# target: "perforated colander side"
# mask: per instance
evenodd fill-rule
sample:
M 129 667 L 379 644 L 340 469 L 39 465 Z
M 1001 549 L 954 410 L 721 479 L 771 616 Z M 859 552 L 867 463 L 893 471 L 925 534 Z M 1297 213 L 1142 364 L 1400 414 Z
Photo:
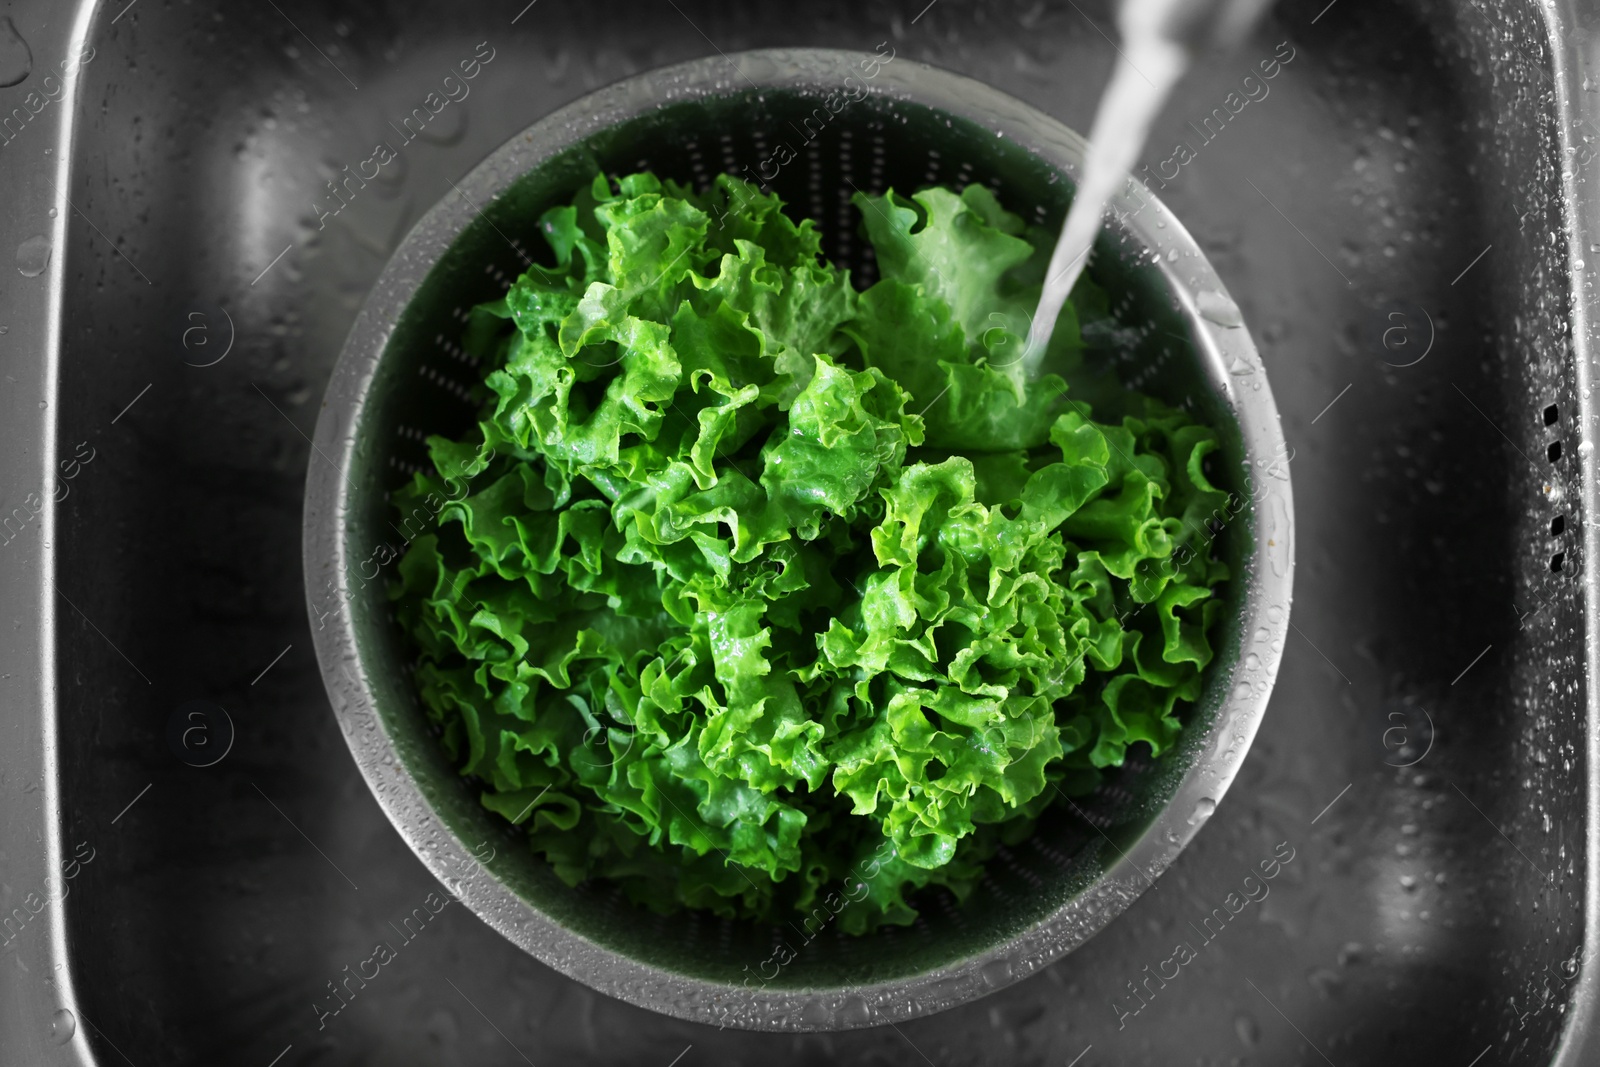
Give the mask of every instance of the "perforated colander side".
M 635 908 L 610 884 L 566 888 L 444 759 L 405 675 L 413 657 L 384 600 L 367 587 L 352 593 L 350 617 L 317 647 L 346 736 L 387 811 L 425 861 L 461 886 L 463 899 L 504 934 L 555 967 L 617 996 L 683 1017 L 770 1029 L 853 1027 L 925 1013 L 1012 982 L 1077 945 L 1135 899 L 1204 821 L 1186 809 L 1201 798 L 1214 805 L 1243 757 L 1267 695 L 1262 685 L 1236 687 L 1236 667 L 1248 643 L 1268 689 L 1280 650 L 1250 643 L 1267 603 L 1287 607 L 1288 575 L 1262 548 L 1266 517 L 1251 511 L 1217 542 L 1234 575 L 1216 664 L 1176 751 L 1154 764 L 1135 753 L 1090 796 L 1050 808 L 1033 836 L 993 857 L 982 883 L 965 902 L 929 893 L 915 925 L 851 939 L 826 926 L 771 978 L 749 979 L 780 945 L 797 947 L 797 926 L 728 921 L 694 910 L 662 917 Z M 472 395 L 484 372 L 459 345 L 469 308 L 498 296 L 545 246 L 533 220 L 595 175 L 644 169 L 701 188 L 723 171 L 754 180 L 820 226 L 825 254 L 864 287 L 877 278 L 870 247 L 859 236 L 853 193 L 981 182 L 1011 211 L 1045 225 L 1060 222 L 1081 141 L 1026 106 L 961 78 L 898 60 L 857 100 L 818 123 L 818 108 L 860 57 L 803 50 L 742 54 L 735 79 L 719 59 L 659 72 L 602 92 L 516 138 L 460 183 L 463 200 L 449 194 L 402 244 L 348 342 L 317 437 L 342 458 L 343 482 L 312 468 L 308 490 L 308 584 L 346 581 L 318 555 L 353 556 L 395 527 L 387 494 L 426 463 L 426 436 L 458 437 L 479 414 Z M 1220 365 L 1219 337 L 1198 317 L 1187 284 L 1221 288 L 1186 232 L 1158 204 L 1160 235 L 1149 218 L 1114 227 L 1100 243 L 1093 271 L 1115 300 L 1122 350 L 1104 356 L 1128 382 L 1192 410 L 1223 431 L 1217 478 L 1246 498 L 1282 439 L 1268 389 L 1239 396 Z M 1256 360 L 1247 334 L 1231 332 L 1233 360 Z M 1165 267 L 1182 253 L 1186 279 Z M 1162 813 L 1176 794 L 1186 811 Z M 330 499 L 347 506 L 330 518 Z
M 860 213 L 851 200 L 857 191 L 879 195 L 892 184 L 902 192 L 949 180 L 958 189 L 976 181 L 989 186 L 1009 209 L 1043 223 L 1051 216 L 1049 204 L 1016 202 L 999 175 L 978 173 L 970 160 L 948 169 L 938 149 L 926 148 L 913 154 L 895 152 L 893 123 L 883 118 L 862 122 L 859 130 L 842 114 L 810 140 L 801 153 L 770 181 L 757 181 L 763 192 L 779 192 L 792 216 L 809 217 L 821 230 L 824 256 L 849 270 L 858 289 L 872 285 L 878 275 L 873 247 L 859 235 Z M 385 462 L 406 481 L 416 471 L 429 469 L 425 439 L 431 434 L 457 435 L 481 409 L 472 392 L 486 370 L 460 346 L 470 304 L 454 304 L 433 335 L 432 344 L 406 353 L 416 360 L 418 388 L 427 395 L 433 425 L 396 424 Z M 791 143 L 759 126 L 739 132 L 687 135 L 676 152 L 644 154 L 604 168 L 610 175 L 647 170 L 704 191 L 720 172 L 755 179 L 760 176 L 749 160 L 768 160 L 778 143 Z M 1050 841 L 1035 837 L 995 854 L 983 888 L 1001 900 L 1066 879 L 1082 869 L 1084 847 L 1098 840 L 1094 833 L 1064 825 Z M 1144 746 L 1135 746 L 1125 767 L 1111 771 L 1093 795 L 1075 800 L 1077 817 L 1104 831 L 1126 823 L 1150 767 Z M 541 263 L 549 258 L 537 229 L 526 224 L 521 231 L 498 225 L 509 241 L 502 256 L 483 265 L 485 299 L 498 298 L 525 269 L 524 254 Z M 736 923 L 704 913 L 688 926 L 665 916 L 651 918 L 654 936 L 677 939 L 685 950 L 699 949 L 710 925 L 717 943 L 726 943 Z M 946 890 L 936 887 L 921 894 L 920 904 L 956 926 L 966 927 L 963 910 Z M 597 884 L 589 890 L 607 911 L 634 908 L 614 886 Z M 870 940 L 827 931 L 841 955 L 852 956 Z M 912 928 L 920 937 L 934 926 L 924 917 Z M 774 947 L 787 935 L 781 926 L 772 930 Z M 896 942 L 901 935 L 891 928 L 880 939 Z

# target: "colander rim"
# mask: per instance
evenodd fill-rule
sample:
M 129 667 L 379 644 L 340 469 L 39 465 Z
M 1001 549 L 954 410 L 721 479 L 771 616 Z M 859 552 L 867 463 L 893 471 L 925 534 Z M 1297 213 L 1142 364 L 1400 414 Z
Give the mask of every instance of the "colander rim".
M 1094 883 L 1045 918 L 1000 944 L 937 970 L 867 985 L 820 989 L 752 988 L 685 975 L 621 954 L 564 926 L 499 881 L 433 809 L 398 757 L 364 668 L 351 612 L 327 608 L 353 602 L 345 531 L 359 423 L 396 322 L 442 254 L 490 202 L 531 169 L 610 125 L 637 117 L 665 103 L 759 91 L 816 90 L 839 85 L 870 53 L 830 49 L 778 48 L 711 56 L 643 73 L 596 91 L 539 120 L 498 148 L 422 216 L 391 257 L 356 318 L 326 391 L 308 468 L 303 534 L 306 587 L 316 653 L 335 716 L 364 778 L 392 823 L 429 870 L 486 923 L 536 958 L 598 991 L 668 1015 L 712 1025 L 780 1031 L 839 1030 L 898 1022 L 967 1002 L 1030 975 L 1082 944 L 1132 904 L 1189 842 L 1235 778 L 1259 726 L 1281 658 L 1293 577 L 1293 504 L 1278 413 L 1248 330 L 1216 324 L 1199 312 L 1198 294 L 1227 292 L 1193 238 L 1147 188 L 1131 178 L 1122 199 L 1124 230 L 1152 253 L 1189 326 L 1207 378 L 1237 417 L 1253 492 L 1266 484 L 1262 504 L 1247 511 L 1252 542 L 1240 603 L 1240 645 L 1223 703 L 1174 795 L 1148 828 Z M 1076 133 L 1021 100 L 953 72 L 899 57 L 861 85 L 871 94 L 967 117 L 1022 145 L 1073 179 L 1087 145 Z M 1223 365 L 1246 365 L 1260 388 L 1244 388 Z M 1248 654 L 1257 661 L 1249 686 L 1234 684 Z M 1180 252 L 1183 275 L 1168 263 L 1171 250 Z

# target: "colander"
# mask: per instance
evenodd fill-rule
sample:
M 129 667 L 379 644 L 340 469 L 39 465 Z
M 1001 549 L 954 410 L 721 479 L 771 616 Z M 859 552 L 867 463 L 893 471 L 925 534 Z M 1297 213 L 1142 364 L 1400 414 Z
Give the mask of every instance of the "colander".
M 1208 680 L 1177 747 L 1157 763 L 1132 757 L 1092 796 L 1054 805 L 1028 841 L 996 855 L 981 886 L 963 903 L 931 895 L 915 925 L 861 936 L 719 919 L 696 910 L 663 917 L 638 909 L 605 883 L 566 887 L 508 823 L 479 805 L 477 784 L 460 776 L 446 757 L 413 690 L 411 656 L 384 591 L 405 537 L 393 524 L 389 494 L 424 463 L 427 434 L 459 435 L 478 414 L 470 392 L 484 370 L 457 345 L 469 307 L 497 297 L 543 247 L 534 220 L 595 175 L 645 169 L 702 187 L 723 170 L 766 185 L 822 227 L 826 254 L 865 286 L 877 276 L 870 248 L 859 238 L 851 194 L 935 183 L 991 185 L 1005 206 L 1043 224 L 1059 225 L 1083 157 L 1084 141 L 1055 120 L 983 84 L 895 56 L 886 46 L 873 53 L 795 49 L 721 55 L 640 75 L 594 93 L 526 129 L 459 181 L 402 241 L 359 314 L 327 389 L 309 469 L 303 534 L 308 600 L 318 656 L 332 706 L 363 775 L 397 829 L 448 890 L 506 938 L 552 967 L 607 994 L 674 1016 L 722 1026 L 775 1030 L 847 1029 L 903 1020 L 952 1006 L 1026 977 L 1084 942 L 1149 888 L 1215 809 L 1245 756 L 1268 700 L 1288 623 L 1293 557 L 1289 464 L 1270 387 L 1238 312 L 1190 235 L 1148 191 L 1130 182 L 1098 244 L 1091 271 L 1113 298 L 1117 326 L 1102 353 L 1128 384 L 1190 409 L 1222 432 L 1215 477 L 1233 499 L 1213 523 L 1216 549 L 1234 574 Z

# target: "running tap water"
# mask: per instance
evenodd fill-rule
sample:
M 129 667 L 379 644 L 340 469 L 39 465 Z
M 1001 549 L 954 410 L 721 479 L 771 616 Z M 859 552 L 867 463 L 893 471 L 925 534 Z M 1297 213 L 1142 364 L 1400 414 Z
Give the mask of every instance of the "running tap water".
M 1022 363 L 1028 378 L 1036 377 L 1060 311 L 1085 264 L 1099 230 L 1106 205 L 1126 177 L 1149 134 L 1150 125 L 1196 53 L 1210 46 L 1232 47 L 1247 33 L 1270 0 L 1124 0 L 1116 19 L 1124 44 L 1091 128 L 1083 174 L 1049 264 L 1040 300 L 1032 321 Z

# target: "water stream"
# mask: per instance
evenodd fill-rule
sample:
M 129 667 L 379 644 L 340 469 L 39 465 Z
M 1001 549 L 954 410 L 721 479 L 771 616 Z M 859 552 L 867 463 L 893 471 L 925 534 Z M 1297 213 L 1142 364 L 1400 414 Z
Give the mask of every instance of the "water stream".
M 1036 375 L 1062 308 L 1087 259 L 1100 228 L 1105 207 L 1124 182 L 1147 139 L 1151 125 L 1173 87 L 1188 67 L 1190 53 L 1181 45 L 1156 32 L 1129 34 L 1131 19 L 1124 24 L 1125 43 L 1091 127 L 1083 174 L 1052 256 L 1023 357 L 1023 367 L 1030 378 Z
M 1036 377 L 1063 304 L 1086 264 L 1109 200 L 1117 193 L 1149 136 L 1150 127 L 1177 81 L 1184 75 L 1197 49 L 1231 46 L 1239 43 L 1272 0 L 1122 0 L 1117 21 L 1123 41 L 1112 76 L 1099 104 L 1090 133 L 1083 173 L 1048 268 L 1044 285 L 1021 362 L 1028 377 Z

